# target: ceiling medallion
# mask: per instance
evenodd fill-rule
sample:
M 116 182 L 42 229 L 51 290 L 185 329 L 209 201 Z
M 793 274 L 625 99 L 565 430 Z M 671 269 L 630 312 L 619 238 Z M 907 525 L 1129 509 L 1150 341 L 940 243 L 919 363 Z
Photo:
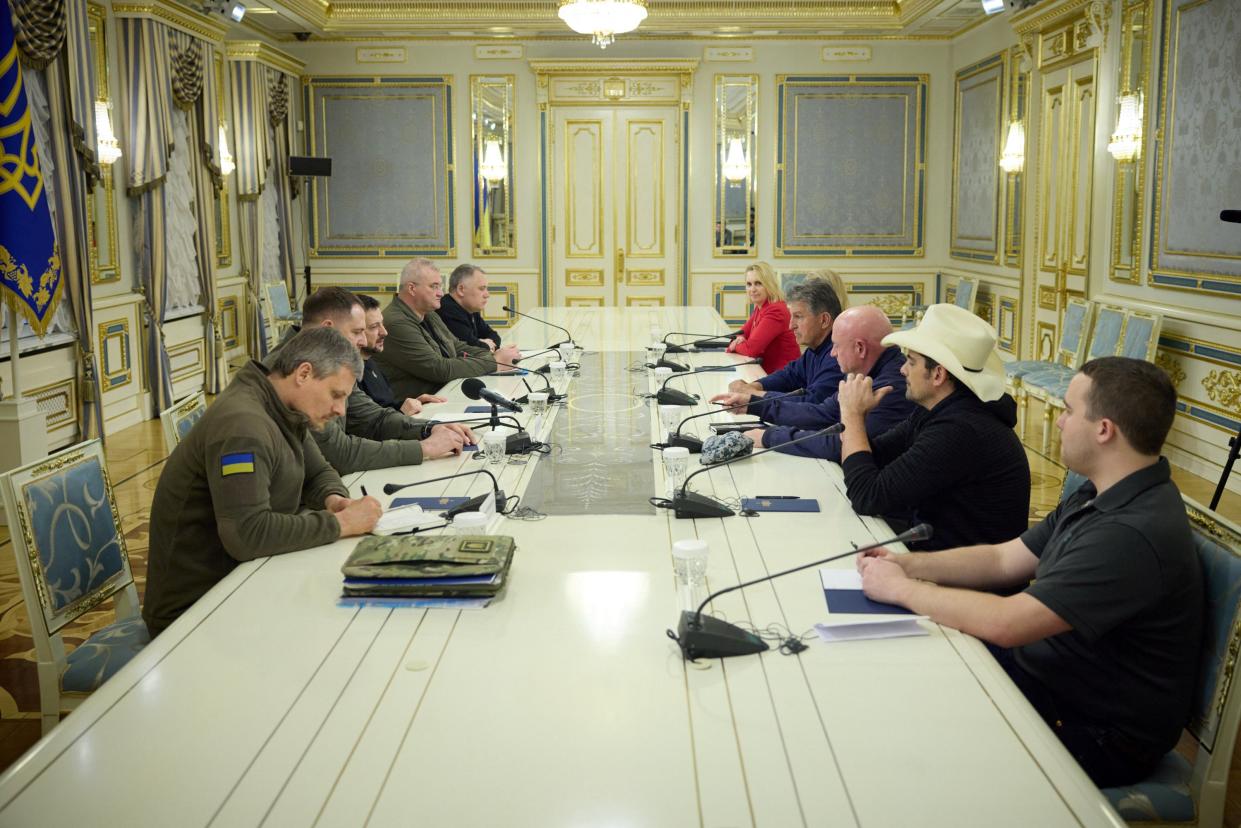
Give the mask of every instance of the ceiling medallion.
M 591 35 L 594 43 L 603 48 L 614 42 L 616 34 L 622 34 L 634 31 L 647 16 L 647 0 L 560 0 L 558 15 L 574 32 Z

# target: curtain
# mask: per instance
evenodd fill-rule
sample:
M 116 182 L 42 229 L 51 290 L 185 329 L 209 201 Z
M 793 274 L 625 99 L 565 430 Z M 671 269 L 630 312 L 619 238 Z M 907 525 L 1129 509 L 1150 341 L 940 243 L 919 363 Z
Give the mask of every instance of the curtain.
M 294 181 L 289 176 L 290 138 L 288 128 L 289 90 L 287 75 L 270 69 L 268 75 L 270 92 L 269 117 L 272 131 L 273 163 L 274 180 L 279 184 L 275 187 L 279 242 L 281 279 L 285 282 L 288 294 L 295 303 L 297 294 L 295 272 L 293 257 L 291 187 Z
M 103 435 L 98 372 L 91 333 L 94 327 L 91 300 L 86 202 L 92 187 L 102 174 L 97 162 L 94 111 L 96 87 L 85 0 L 27 0 L 11 4 L 17 24 L 16 41 L 29 66 L 47 69 L 45 75 L 31 70 L 26 76 L 35 130 L 45 135 L 43 161 L 44 182 L 61 251 L 65 301 L 56 309 L 49 332 L 73 331 L 73 319 L 78 323 L 76 373 L 79 409 L 76 413 L 81 440 Z
M 263 221 L 259 200 L 266 183 L 271 154 L 269 120 L 269 99 L 266 67 L 254 61 L 235 61 L 230 66 L 239 223 L 240 261 L 248 293 L 247 310 L 248 339 L 252 356 L 260 358 L 267 353 L 266 330 L 260 303 L 263 289 Z

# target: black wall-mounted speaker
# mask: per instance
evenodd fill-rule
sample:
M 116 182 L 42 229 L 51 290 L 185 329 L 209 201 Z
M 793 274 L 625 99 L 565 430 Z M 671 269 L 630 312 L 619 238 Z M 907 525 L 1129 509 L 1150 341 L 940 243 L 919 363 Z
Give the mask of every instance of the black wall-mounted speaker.
M 331 177 L 332 161 L 331 157 L 290 156 L 290 175 L 299 176 L 314 176 Z

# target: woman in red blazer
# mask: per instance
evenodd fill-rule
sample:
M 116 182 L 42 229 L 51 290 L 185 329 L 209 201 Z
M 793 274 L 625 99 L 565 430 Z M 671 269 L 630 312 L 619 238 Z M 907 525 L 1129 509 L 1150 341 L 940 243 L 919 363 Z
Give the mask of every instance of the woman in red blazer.
M 728 346 L 727 351 L 762 359 L 763 370 L 770 375 L 801 356 L 801 352 L 790 326 L 790 316 L 774 270 L 766 262 L 759 262 L 746 269 L 746 293 L 754 310 L 738 336 Z

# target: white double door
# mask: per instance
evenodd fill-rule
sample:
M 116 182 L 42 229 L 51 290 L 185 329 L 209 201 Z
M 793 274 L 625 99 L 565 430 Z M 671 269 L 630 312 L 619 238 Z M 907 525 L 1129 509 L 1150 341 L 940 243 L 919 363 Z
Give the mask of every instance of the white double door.
M 551 198 L 551 248 L 551 306 L 657 306 L 678 304 L 679 252 L 682 241 L 680 198 L 681 154 L 677 107 L 634 108 L 558 107 L 552 109 L 551 168 L 547 172 Z

